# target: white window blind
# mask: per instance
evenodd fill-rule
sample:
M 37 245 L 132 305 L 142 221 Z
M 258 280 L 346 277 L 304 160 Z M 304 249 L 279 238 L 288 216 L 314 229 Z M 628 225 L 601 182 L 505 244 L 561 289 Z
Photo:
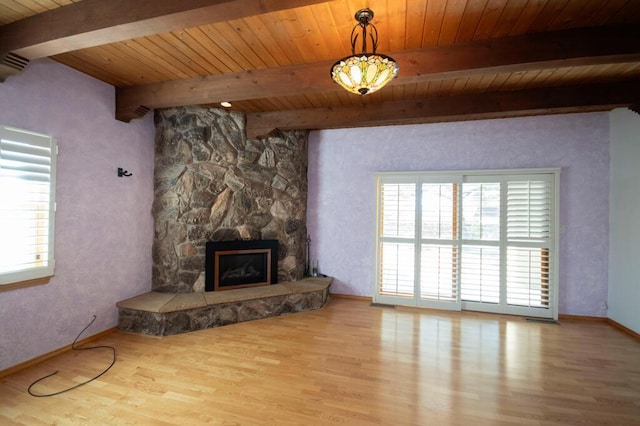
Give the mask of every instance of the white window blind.
M 556 169 L 512 171 L 514 170 L 478 172 L 414 173 L 383 174 L 378 176 L 378 236 L 376 301 L 451 309 L 466 309 L 547 317 L 556 317 L 557 272 L 554 265 L 556 241 L 554 220 L 557 216 L 556 197 L 558 174 Z
M 500 223 L 501 211 L 500 207 L 501 191 L 501 183 L 492 181 L 484 182 L 485 178 L 477 177 L 481 182 L 464 182 L 462 188 L 462 245 L 461 262 L 462 300 L 484 303 L 499 303 L 501 286 L 500 277 L 500 248 L 498 244 L 500 237 Z M 488 245 L 491 241 L 495 245 Z
M 552 204 L 551 181 L 537 180 L 533 177 L 527 180 L 509 180 L 507 194 L 507 304 L 544 308 L 548 307 L 550 298 L 549 254 L 551 243 Z
M 419 214 L 421 218 L 421 243 L 418 248 L 420 252 L 420 269 L 419 274 L 420 300 L 431 302 L 457 302 L 458 296 L 459 273 L 457 263 L 459 251 L 458 236 L 458 198 L 459 184 L 454 182 L 423 182 L 420 187 L 421 208 Z
M 545 243 L 549 241 L 550 235 L 551 213 L 551 185 L 549 181 L 535 180 L 525 180 L 521 181 L 509 180 L 507 194 L 507 237 L 509 241 Z
M 444 301 L 456 301 L 458 292 L 458 278 L 457 257 L 458 250 L 456 246 L 450 245 L 423 244 L 421 248 L 420 288 L 421 290 L 420 295 L 422 299 Z
M 500 299 L 500 290 L 501 286 L 500 279 L 500 254 L 499 247 L 493 247 L 469 245 L 463 245 L 462 249 L 461 262 L 462 300 L 486 303 L 499 303 Z
M 54 268 L 53 241 L 55 194 L 55 164 L 56 148 L 55 141 L 49 136 L 9 127 L 0 126 L 0 284 L 6 284 L 52 276 Z
M 379 289 L 382 294 L 405 297 L 414 295 L 414 275 L 415 253 L 413 244 L 415 236 L 415 219 L 416 185 L 411 183 L 395 183 L 382 186 L 380 194 L 380 204 L 382 212 L 382 219 L 379 232 L 382 236 L 380 252 L 384 254 L 379 265 L 380 282 Z

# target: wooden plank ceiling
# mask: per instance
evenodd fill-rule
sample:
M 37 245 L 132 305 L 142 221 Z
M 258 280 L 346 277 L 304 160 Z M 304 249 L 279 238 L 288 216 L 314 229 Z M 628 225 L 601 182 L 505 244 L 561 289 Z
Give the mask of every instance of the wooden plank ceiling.
M 31 60 L 48 57 L 117 87 L 116 117 L 127 122 L 154 108 L 195 104 L 218 106 L 221 101 L 231 101 L 232 109 L 246 113 L 248 136 L 264 135 L 274 129 L 328 128 L 445 121 L 612 109 L 613 107 L 640 105 L 640 0 L 261 0 L 0 0 L 0 56 L 4 78 L 17 73 Z M 372 8 L 380 37 L 378 52 L 393 56 L 400 65 L 399 77 L 379 92 L 363 97 L 347 93 L 329 79 L 330 64 L 352 52 L 348 39 L 355 24 L 354 12 L 364 7 Z

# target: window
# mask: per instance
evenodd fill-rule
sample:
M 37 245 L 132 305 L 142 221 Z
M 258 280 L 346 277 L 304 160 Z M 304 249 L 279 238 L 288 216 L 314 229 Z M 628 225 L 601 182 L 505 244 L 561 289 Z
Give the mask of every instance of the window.
M 48 136 L 0 125 L 0 285 L 40 279 L 52 276 L 54 271 L 54 241 L 53 237 L 55 204 L 55 161 L 57 149 L 54 139 Z
M 378 211 L 375 301 L 458 310 L 464 309 L 555 318 L 557 309 L 556 257 L 557 237 L 555 230 L 557 207 L 556 198 L 559 174 L 557 169 L 430 173 L 388 173 L 377 175 Z

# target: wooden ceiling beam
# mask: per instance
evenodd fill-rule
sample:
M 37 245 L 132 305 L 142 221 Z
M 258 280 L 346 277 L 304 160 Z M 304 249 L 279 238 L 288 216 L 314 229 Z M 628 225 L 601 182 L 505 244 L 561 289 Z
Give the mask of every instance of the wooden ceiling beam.
M 564 67 L 586 66 L 633 62 L 640 60 L 640 25 L 628 25 L 626 26 L 613 26 L 591 27 L 506 37 L 445 47 L 438 47 L 422 51 L 423 54 L 414 56 L 410 51 L 401 64 L 402 82 L 391 81 L 391 84 L 404 84 L 424 81 L 423 75 L 437 75 L 438 79 L 464 77 L 476 74 L 525 71 Z
M 627 107 L 634 104 L 640 94 L 640 79 L 610 84 L 597 84 L 544 88 L 442 97 L 436 97 L 415 101 L 401 101 L 345 107 L 336 107 L 247 114 L 247 138 L 254 138 L 267 135 L 274 130 L 350 128 L 355 127 L 428 123 L 565 113 L 610 110 L 617 107 Z
M 400 64 L 400 74 L 390 85 L 399 85 L 488 73 L 511 72 L 574 66 L 640 61 L 640 26 L 585 28 L 502 38 L 465 44 L 390 53 Z M 330 79 L 329 70 L 332 62 L 317 63 L 169 81 L 152 84 L 117 88 L 116 119 L 128 121 L 139 116 L 134 112 L 141 107 L 156 108 L 267 98 L 315 92 L 337 90 L 337 85 Z
M 9 59 L 17 56 L 23 62 L 77 50 L 170 31 L 225 21 L 324 2 L 324 0 L 162 0 L 83 0 L 83 1 L 44 12 L 0 27 L 0 81 L 4 80 L 1 74 L 11 75 L 1 69 L 3 64 L 15 73 L 23 68 L 13 66 L 14 61 Z

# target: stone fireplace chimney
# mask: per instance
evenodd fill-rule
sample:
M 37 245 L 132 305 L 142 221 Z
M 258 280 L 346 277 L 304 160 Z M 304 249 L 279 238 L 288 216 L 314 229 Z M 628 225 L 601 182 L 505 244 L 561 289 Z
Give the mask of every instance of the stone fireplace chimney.
M 246 139 L 244 115 L 230 111 L 193 106 L 156 110 L 155 115 L 156 128 L 153 214 L 154 218 L 153 267 L 152 290 L 163 292 L 199 292 L 205 290 L 205 247 L 207 241 L 276 239 L 279 243 L 278 276 L 279 281 L 294 281 L 303 277 L 305 263 L 307 184 L 307 131 L 288 131 L 263 139 Z

